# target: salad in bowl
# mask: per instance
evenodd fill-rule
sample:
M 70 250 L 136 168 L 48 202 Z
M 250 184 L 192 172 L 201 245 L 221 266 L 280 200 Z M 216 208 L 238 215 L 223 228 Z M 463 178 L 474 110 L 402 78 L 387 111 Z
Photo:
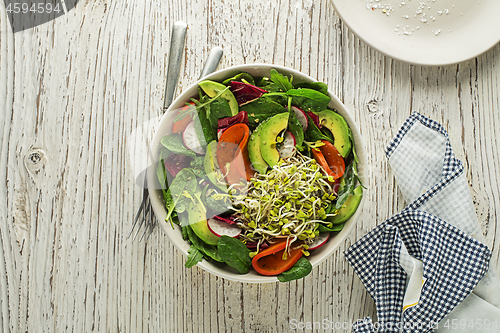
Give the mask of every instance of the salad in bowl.
M 313 267 L 333 253 L 352 226 L 363 196 L 362 168 L 364 160 L 361 138 L 353 121 L 340 101 L 328 91 L 326 84 L 315 81 L 301 73 L 284 67 L 264 65 L 243 65 L 217 72 L 198 82 L 178 97 L 164 116 L 153 139 L 153 156 L 157 157 L 156 173 L 148 173 L 148 184 L 159 184 L 155 190 L 150 188 L 153 208 L 169 238 L 187 258 L 185 265 L 189 268 L 195 265 L 228 279 L 245 282 L 285 282 L 302 278 L 310 273 Z

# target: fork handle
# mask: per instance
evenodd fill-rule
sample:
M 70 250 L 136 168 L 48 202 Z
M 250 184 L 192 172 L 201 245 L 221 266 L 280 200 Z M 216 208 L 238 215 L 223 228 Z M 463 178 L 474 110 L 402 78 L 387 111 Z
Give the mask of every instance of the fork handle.
M 172 31 L 171 42 L 169 54 L 169 59 L 166 80 L 163 109 L 164 113 L 166 111 L 172 102 L 179 76 L 180 69 L 181 65 L 187 27 L 186 23 L 182 21 L 179 21 L 174 23 Z
M 202 79 L 216 70 L 217 68 L 223 53 L 223 49 L 220 47 L 216 47 L 211 50 L 200 75 L 200 79 Z

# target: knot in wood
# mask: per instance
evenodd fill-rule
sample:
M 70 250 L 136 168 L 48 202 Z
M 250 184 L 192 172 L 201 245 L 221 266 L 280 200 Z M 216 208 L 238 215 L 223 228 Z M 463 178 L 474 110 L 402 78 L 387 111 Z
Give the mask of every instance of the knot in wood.
M 41 157 L 40 153 L 36 152 L 34 152 L 30 154 L 29 153 L 28 160 L 34 164 L 35 164 L 41 161 L 42 157 Z
M 29 174 L 33 177 L 34 177 L 39 174 L 40 170 L 44 168 L 47 161 L 47 158 L 45 152 L 41 149 L 31 148 L 28 152 L 25 157 L 25 166 Z
M 373 99 L 367 103 L 367 108 L 369 112 L 375 113 L 379 111 L 379 109 L 377 100 Z

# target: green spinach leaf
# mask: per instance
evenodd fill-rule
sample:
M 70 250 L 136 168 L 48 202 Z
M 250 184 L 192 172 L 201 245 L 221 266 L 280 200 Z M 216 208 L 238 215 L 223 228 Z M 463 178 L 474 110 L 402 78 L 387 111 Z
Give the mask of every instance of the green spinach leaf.
M 201 240 L 194 232 L 190 226 L 186 226 L 187 232 L 188 237 L 192 245 L 194 246 L 205 255 L 211 258 L 216 261 L 221 262 L 222 262 L 222 259 L 218 253 L 217 248 L 216 246 L 210 245 Z
M 253 77 L 249 73 L 243 72 L 221 82 L 225 85 L 227 85 L 232 81 L 238 81 L 255 85 L 255 81 Z
M 301 146 L 304 140 L 304 132 L 302 126 L 298 120 L 296 116 L 294 111 L 290 109 L 290 112 L 288 126 L 288 130 L 292 133 L 295 138 L 296 142 L 296 145 Z
M 312 270 L 312 266 L 310 262 L 306 258 L 302 257 L 290 268 L 290 269 L 278 275 L 277 277 L 280 282 L 287 282 L 299 279 L 304 277 L 308 275 Z
M 188 256 L 187 260 L 185 264 L 185 267 L 190 268 L 195 265 L 203 259 L 203 253 L 196 248 L 195 246 L 191 246 L 188 251 Z
M 254 80 L 255 80 L 255 84 L 256 86 L 266 90 L 269 92 L 273 92 L 277 91 L 277 87 L 273 87 L 273 82 L 267 77 L 255 77 Z
M 304 83 L 295 84 L 294 87 L 297 88 L 306 88 L 315 90 L 323 94 L 328 95 L 328 85 L 322 82 L 302 82 Z
M 182 138 L 180 134 L 170 134 L 166 136 L 164 136 L 161 140 L 161 144 L 170 151 L 176 154 L 186 155 L 192 157 L 197 156 L 195 152 L 187 148 L 184 144 Z
M 274 69 L 273 68 L 270 72 L 271 76 L 271 80 L 273 84 L 277 91 L 282 91 L 286 92 L 289 90 L 293 89 L 293 86 L 289 79 L 285 76 L 279 73 Z
M 327 109 L 329 103 L 331 99 L 330 97 L 322 93 L 312 89 L 304 88 L 299 89 L 293 89 L 287 91 L 287 95 L 293 97 L 293 105 L 297 105 L 305 111 L 319 112 Z
M 280 113 L 286 112 L 286 108 L 282 105 L 276 102 L 269 98 L 264 96 L 250 103 L 243 106 L 242 109 L 246 111 L 248 115 L 249 123 L 249 127 L 254 130 L 258 125 L 275 114 Z
M 239 274 L 244 274 L 248 273 L 250 268 L 252 264 L 252 261 L 249 255 L 250 251 L 242 242 L 234 238 L 228 236 L 222 235 L 219 239 L 217 247 L 219 254 L 224 262 L 229 266 L 237 270 Z
M 204 168 L 204 156 L 197 156 L 193 158 L 194 159 L 190 162 L 191 170 L 196 176 L 196 177 L 200 179 L 206 177 L 206 174 Z
M 310 142 L 315 142 L 319 140 L 325 140 L 330 141 L 333 145 L 333 141 L 327 136 L 317 127 L 312 119 L 309 115 L 307 115 L 308 119 L 308 126 L 305 132 L 305 139 Z
M 183 226 L 182 228 L 181 226 L 181 233 L 182 239 L 186 241 L 190 239 L 189 238 L 187 230 L 188 227 L 187 226 Z
M 170 219 L 171 215 L 177 208 L 178 202 L 186 200 L 193 200 L 185 196 L 193 196 L 197 188 L 197 181 L 195 175 L 190 168 L 185 168 L 180 171 L 173 180 L 169 188 L 170 192 L 172 196 L 172 204 L 169 208 L 165 220 L 167 221 Z M 184 205 L 179 205 L 179 207 L 186 207 L 185 202 Z
M 331 228 L 328 227 L 323 224 L 319 224 L 318 229 L 316 229 L 320 232 L 335 232 L 340 231 L 344 228 L 345 224 L 346 223 L 342 223 L 338 224 L 333 224 Z
M 319 130 L 324 134 L 324 135 L 328 137 L 330 142 L 334 142 L 334 138 L 332 132 L 324 126 Z
M 208 114 L 207 112 L 208 118 L 212 128 L 218 129 L 218 120 L 223 118 L 232 116 L 231 109 L 227 100 L 222 98 L 217 98 L 210 103 L 210 108 Z M 209 142 L 211 141 L 206 141 Z
M 211 216 L 217 215 L 221 215 L 231 210 L 231 206 L 230 201 L 226 196 L 226 200 L 222 199 L 215 199 L 215 195 L 209 195 L 211 196 L 206 196 L 204 199 Z
M 203 168 L 204 160 L 204 156 L 195 156 L 190 163 L 190 166 L 193 168 L 198 168 L 202 169 Z
M 206 146 L 208 142 L 210 142 L 212 139 L 209 141 L 207 141 L 205 134 L 206 130 L 203 125 L 201 121 L 200 114 L 203 116 L 204 114 L 203 110 L 200 110 L 197 117 L 196 115 L 193 120 L 194 124 L 195 132 L 201 145 L 202 146 Z M 210 122 L 206 118 L 206 123 L 210 124 Z M 212 130 L 212 135 L 213 137 L 213 128 Z M 208 127 L 211 129 L 211 126 Z
M 173 201 L 168 184 L 167 175 L 166 169 L 164 164 L 166 155 L 169 151 L 161 149 L 159 160 L 156 172 L 157 172 L 157 177 L 161 187 L 163 197 L 167 211 L 174 206 Z M 175 224 L 179 224 L 178 216 L 175 210 L 171 215 L 171 219 Z
M 340 186 L 338 192 L 338 196 L 336 204 L 336 209 L 340 209 L 344 204 L 348 198 L 350 194 L 352 194 L 354 190 L 357 179 L 358 179 L 357 174 L 357 164 L 355 160 L 353 160 L 352 163 L 347 166 L 345 172 L 343 176 L 343 181 Z

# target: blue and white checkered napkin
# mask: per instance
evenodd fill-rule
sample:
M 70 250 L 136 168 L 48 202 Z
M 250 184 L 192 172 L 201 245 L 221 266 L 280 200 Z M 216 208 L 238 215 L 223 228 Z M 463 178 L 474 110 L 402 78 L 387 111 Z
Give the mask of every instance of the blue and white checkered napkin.
M 403 211 L 387 220 L 350 247 L 345 253 L 347 259 L 376 303 L 378 322 L 374 325 L 370 318 L 359 321 L 354 328 L 356 332 L 408 332 L 447 331 L 452 328 L 458 331 L 500 332 L 500 281 L 494 269 L 489 270 L 490 250 L 482 243 L 483 235 L 477 219 L 461 161 L 455 158 L 446 132 L 441 125 L 415 112 L 404 124 L 387 149 L 386 153 L 400 189 L 408 205 Z

